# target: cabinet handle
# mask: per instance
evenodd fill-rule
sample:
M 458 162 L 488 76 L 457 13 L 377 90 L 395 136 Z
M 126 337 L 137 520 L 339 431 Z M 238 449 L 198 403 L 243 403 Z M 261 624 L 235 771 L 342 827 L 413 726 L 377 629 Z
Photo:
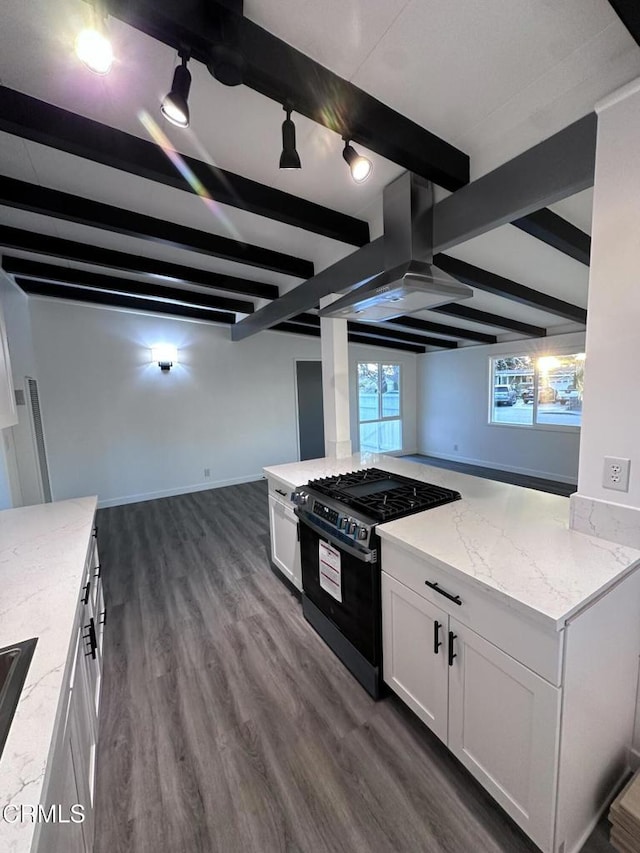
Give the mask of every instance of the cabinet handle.
M 437 582 L 424 581 L 426 585 L 449 600 L 458 605 L 462 605 L 462 601 L 458 595 L 453 595 L 444 590 L 445 589 L 440 588 Z
M 91 656 L 95 661 L 96 657 L 97 639 L 96 635 L 94 619 L 90 618 L 89 625 L 85 626 L 88 633 L 82 635 L 84 639 L 89 639 L 89 651 L 85 652 L 85 656 Z
M 101 564 L 99 564 L 95 567 L 95 571 L 94 576 L 96 578 L 100 578 L 101 574 Z
M 89 600 L 90 590 L 91 581 L 89 580 L 83 589 L 84 595 L 82 599 L 82 603 L 85 605 L 87 604 Z
M 300 526 L 297 522 L 296 524 L 296 527 L 297 541 L 300 542 Z
M 105 607 L 103 611 L 102 616 L 100 622 L 103 626 L 106 626 L 107 616 L 107 608 Z
M 288 496 L 286 492 L 279 489 L 275 489 L 275 492 L 280 495 L 284 497 Z
M 442 640 L 439 640 L 439 630 L 442 624 L 436 620 L 434 623 L 434 654 L 439 654 L 439 648 L 442 644 Z
M 93 528 L 92 536 L 93 535 L 97 540 L 98 534 L 98 527 L 96 524 Z
M 454 642 L 457 637 L 457 635 L 451 631 L 449 631 L 449 644 L 448 663 L 450 667 L 453 665 L 453 660 L 457 657 L 457 653 L 454 653 Z

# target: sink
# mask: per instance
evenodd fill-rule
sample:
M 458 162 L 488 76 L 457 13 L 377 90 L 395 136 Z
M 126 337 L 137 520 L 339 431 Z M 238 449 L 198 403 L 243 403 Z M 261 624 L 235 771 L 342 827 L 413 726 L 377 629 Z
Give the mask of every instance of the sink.
M 0 756 L 1 756 L 22 690 L 37 641 L 37 637 L 0 649 Z

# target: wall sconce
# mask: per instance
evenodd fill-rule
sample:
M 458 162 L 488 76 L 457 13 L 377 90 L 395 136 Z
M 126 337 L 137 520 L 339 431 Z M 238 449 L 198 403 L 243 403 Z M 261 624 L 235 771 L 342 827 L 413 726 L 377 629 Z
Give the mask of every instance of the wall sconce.
M 164 344 L 159 344 L 151 347 L 152 359 L 153 362 L 157 362 L 162 372 L 168 372 L 175 362 L 177 363 L 178 350 L 175 346 Z

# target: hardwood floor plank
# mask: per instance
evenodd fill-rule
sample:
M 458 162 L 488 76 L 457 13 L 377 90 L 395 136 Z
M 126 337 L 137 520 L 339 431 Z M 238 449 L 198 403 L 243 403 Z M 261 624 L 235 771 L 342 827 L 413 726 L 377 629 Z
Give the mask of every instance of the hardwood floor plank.
M 263 481 L 98 511 L 99 543 L 109 618 L 105 638 L 105 666 L 98 753 L 96 803 L 96 853 L 529 853 L 536 849 L 462 766 L 395 696 L 375 703 L 303 618 L 299 601 L 270 568 L 267 484 Z M 603 822 L 584 848 L 584 853 L 611 853 Z

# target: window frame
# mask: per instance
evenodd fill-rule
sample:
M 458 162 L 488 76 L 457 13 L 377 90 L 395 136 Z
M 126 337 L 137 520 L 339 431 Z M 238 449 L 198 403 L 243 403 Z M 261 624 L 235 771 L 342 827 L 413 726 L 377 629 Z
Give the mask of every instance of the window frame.
M 358 416 L 357 423 L 358 446 L 361 451 L 360 430 L 362 425 L 399 421 L 400 447 L 394 450 L 384 451 L 379 450 L 374 452 L 390 454 L 403 452 L 404 442 L 403 393 L 403 366 L 401 362 L 390 360 L 357 360 L 356 365 L 356 403 Z M 359 366 L 363 365 L 378 364 L 378 418 L 371 420 L 360 420 Z M 398 368 L 399 415 L 383 417 L 382 413 L 382 393 L 380 389 L 381 385 L 382 365 L 390 365 Z
M 488 356 L 488 426 L 493 427 L 503 427 L 530 430 L 536 430 L 575 433 L 581 431 L 581 425 L 568 425 L 541 423 L 537 422 L 539 378 L 540 372 L 537 366 L 539 359 L 546 357 L 562 357 L 576 355 L 585 350 L 578 349 L 574 346 L 570 347 L 565 346 L 551 351 L 545 350 L 541 352 L 522 351 Z M 494 399 L 494 361 L 505 358 L 531 358 L 534 364 L 533 385 L 532 423 L 506 423 L 493 421 Z

